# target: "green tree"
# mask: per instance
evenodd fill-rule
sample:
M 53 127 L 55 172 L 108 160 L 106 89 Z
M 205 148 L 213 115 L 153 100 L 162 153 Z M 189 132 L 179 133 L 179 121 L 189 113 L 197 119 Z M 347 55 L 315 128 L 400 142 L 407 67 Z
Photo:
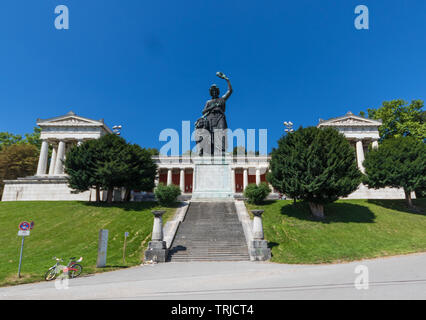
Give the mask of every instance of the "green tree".
M 92 189 L 96 189 L 96 202 L 100 202 L 100 193 L 102 186 L 100 177 L 97 174 L 98 161 L 101 161 L 97 140 L 87 140 L 79 146 L 75 146 L 68 152 L 64 162 L 65 173 L 67 173 L 68 184 L 70 188 L 78 192 L 83 192 Z
M 41 128 L 35 126 L 33 132 L 29 134 L 25 134 L 25 136 L 24 143 L 28 143 L 28 144 L 36 146 L 39 151 L 41 147 L 41 141 L 40 136 L 41 132 Z
M 113 189 L 122 187 L 126 188 L 125 200 L 129 199 L 131 189 L 136 189 L 146 191 L 152 190 L 154 186 L 154 181 L 156 173 L 156 165 L 151 158 L 151 152 L 142 148 L 137 145 L 128 144 L 124 139 L 115 135 L 112 134 L 101 137 L 100 139 L 87 141 L 80 145 L 72 148 L 67 154 L 65 162 L 65 171 L 68 175 L 68 183 L 71 188 L 79 192 L 87 191 L 93 188 L 96 189 L 96 201 L 100 201 L 99 194 L 101 190 L 107 190 L 107 202 L 112 203 Z
M 22 141 L 22 137 L 21 135 L 17 135 L 7 132 L 0 132 L 0 150 L 1 150 L 5 147 L 15 144 L 20 143 L 18 142 Z
M 321 129 L 313 127 L 300 128 L 293 133 L 283 136 L 278 142 L 278 148 L 272 150 L 270 165 L 271 171 L 268 175 L 268 180 L 274 188 L 292 198 L 302 199 L 309 202 L 310 208 L 313 215 L 319 218 L 324 218 L 324 204 L 332 202 L 351 193 L 356 190 L 360 183 L 362 174 L 357 168 L 354 151 L 344 136 L 332 128 Z
M 32 175 L 36 172 L 38 161 L 38 151 L 36 147 L 32 145 L 22 144 L 14 144 L 12 145 L 3 147 L 0 151 L 0 194 L 2 194 L 4 186 L 4 180 L 12 179 L 11 180 L 21 177 Z
M 41 147 L 41 144 L 40 135 L 41 129 L 37 127 L 35 127 L 33 133 L 28 134 L 25 134 L 25 139 L 23 139 L 22 135 L 10 133 L 8 132 L 0 132 L 0 150 L 4 147 L 16 144 L 28 144 L 36 146 L 39 151 Z
M 424 102 L 420 100 L 414 100 L 409 104 L 405 101 L 400 99 L 398 100 L 386 101 L 377 109 L 371 108 L 367 109 L 369 118 L 379 120 L 377 119 L 382 119 L 382 126 L 378 128 L 382 140 L 394 137 L 411 136 L 423 142 L 426 138 L 426 130 L 425 111 L 423 111 Z
M 371 188 L 379 188 L 388 187 L 403 188 L 408 206 L 413 207 L 411 196 L 411 192 L 417 189 L 424 189 L 426 186 L 426 144 L 417 140 L 413 137 L 399 137 L 388 139 L 383 142 L 378 149 L 370 149 L 363 163 L 366 175 L 364 183 Z
M 155 178 L 157 170 L 157 166 L 152 159 L 152 149 L 144 149 L 136 144 L 129 144 L 125 151 L 125 165 L 126 167 L 123 173 L 124 175 L 124 187 L 127 189 L 124 198 L 127 202 L 130 198 L 130 190 L 151 191 L 155 188 Z

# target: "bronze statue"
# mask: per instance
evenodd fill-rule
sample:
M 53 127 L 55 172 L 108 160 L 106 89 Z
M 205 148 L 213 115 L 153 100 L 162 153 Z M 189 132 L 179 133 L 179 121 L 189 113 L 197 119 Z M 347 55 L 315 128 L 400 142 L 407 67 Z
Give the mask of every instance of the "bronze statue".
M 218 87 L 214 83 L 210 88 L 210 94 L 212 99 L 207 101 L 202 113 L 204 113 L 202 117 L 196 121 L 195 125 L 196 129 L 206 129 L 210 133 L 211 143 L 211 154 L 214 154 L 214 134 L 215 130 L 224 130 L 228 128 L 225 114 L 226 106 L 226 102 L 233 92 L 231 84 L 229 78 L 225 76 L 222 72 L 217 72 L 216 75 L 221 78 L 227 81 L 228 87 L 228 91 L 221 97 L 219 97 L 220 92 Z M 226 149 L 226 136 L 222 138 L 221 152 L 224 153 Z M 201 142 L 203 138 L 197 140 L 197 144 Z M 203 150 L 201 150 L 199 156 L 203 155 Z

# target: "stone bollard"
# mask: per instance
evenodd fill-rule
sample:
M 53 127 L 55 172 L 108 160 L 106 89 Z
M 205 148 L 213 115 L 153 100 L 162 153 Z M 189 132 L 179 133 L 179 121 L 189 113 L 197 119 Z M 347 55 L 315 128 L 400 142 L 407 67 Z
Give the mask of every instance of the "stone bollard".
M 148 248 L 145 252 L 145 261 L 161 262 L 165 262 L 168 254 L 168 250 L 166 245 L 166 241 L 163 240 L 163 234 L 162 215 L 166 212 L 163 210 L 157 210 L 153 211 L 154 219 L 152 235 L 152 239 L 149 243 Z
M 251 210 L 254 216 L 253 223 L 253 239 L 251 243 L 250 251 L 250 255 L 254 260 L 259 261 L 265 261 L 271 259 L 271 251 L 268 247 L 267 241 L 264 238 L 263 226 L 262 219 L 262 215 L 265 210 Z

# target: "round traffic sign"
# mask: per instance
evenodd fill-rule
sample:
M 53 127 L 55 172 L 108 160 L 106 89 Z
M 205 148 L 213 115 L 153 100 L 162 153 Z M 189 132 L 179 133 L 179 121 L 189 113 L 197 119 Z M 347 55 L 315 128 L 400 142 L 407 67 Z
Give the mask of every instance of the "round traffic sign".
M 19 226 L 19 229 L 25 231 L 30 229 L 30 223 L 29 223 L 25 221 L 23 222 L 21 222 Z

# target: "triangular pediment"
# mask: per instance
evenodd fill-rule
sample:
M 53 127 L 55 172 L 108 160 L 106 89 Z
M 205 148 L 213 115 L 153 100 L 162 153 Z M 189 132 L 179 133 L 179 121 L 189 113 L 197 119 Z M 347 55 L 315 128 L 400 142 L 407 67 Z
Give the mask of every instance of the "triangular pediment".
M 45 126 L 58 125 L 60 126 L 65 125 L 97 125 L 95 126 L 103 125 L 103 121 L 98 121 L 78 116 L 76 114 L 71 111 L 65 115 L 48 119 L 43 119 L 45 120 L 39 119 L 37 120 L 37 124 L 41 126 Z
M 382 124 L 381 121 L 374 120 L 355 115 L 349 112 L 344 116 L 327 120 L 320 120 L 320 122 L 318 126 L 374 126 L 378 127 Z

